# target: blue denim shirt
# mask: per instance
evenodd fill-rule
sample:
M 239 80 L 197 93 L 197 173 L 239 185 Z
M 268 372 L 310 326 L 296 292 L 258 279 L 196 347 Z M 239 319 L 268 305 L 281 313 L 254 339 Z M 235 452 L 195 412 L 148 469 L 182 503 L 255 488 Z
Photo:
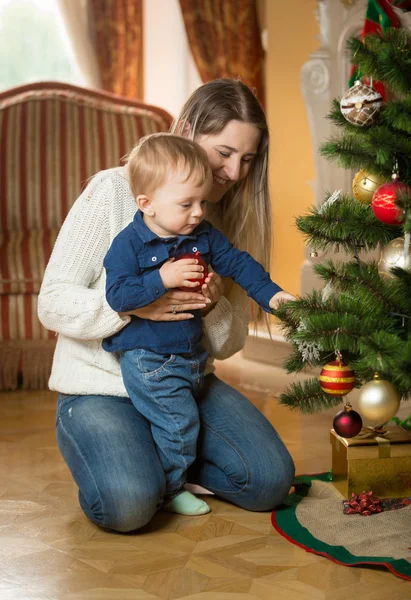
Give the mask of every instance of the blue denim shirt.
M 148 305 L 166 293 L 159 271 L 163 263 L 172 257 L 176 257 L 182 254 L 199 252 L 204 261 L 217 273 L 223 277 L 230 277 L 238 284 L 266 311 L 270 313 L 269 300 L 282 289 L 272 281 L 264 268 L 246 252 L 235 249 L 226 236 L 216 229 L 209 222 L 204 221 L 189 235 L 184 235 L 168 238 L 161 238 L 149 229 L 144 221 L 142 211 L 137 211 L 133 221 L 116 236 L 104 260 L 104 266 L 106 270 L 106 297 L 111 308 L 117 312 L 126 312 Z M 129 324 L 117 333 L 103 341 L 103 347 L 110 352 L 143 348 L 164 354 L 177 354 L 194 351 L 202 337 L 202 318 L 200 309 L 192 312 L 194 318 L 183 321 L 153 321 L 132 316 Z

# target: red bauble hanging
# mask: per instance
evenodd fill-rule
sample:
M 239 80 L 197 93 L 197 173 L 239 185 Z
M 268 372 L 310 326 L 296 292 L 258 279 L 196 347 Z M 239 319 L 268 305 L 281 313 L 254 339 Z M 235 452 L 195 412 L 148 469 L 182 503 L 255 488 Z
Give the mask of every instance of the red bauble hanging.
M 400 192 L 411 193 L 411 188 L 397 179 L 393 179 L 393 181 L 383 184 L 374 192 L 372 200 L 372 209 L 375 215 L 379 220 L 388 225 L 399 225 L 403 223 L 405 219 L 402 209 L 396 205 L 396 200 Z
M 321 371 L 320 376 L 320 385 L 323 391 L 328 394 L 334 396 L 343 396 L 349 393 L 354 388 L 355 382 L 355 373 L 351 368 L 340 360 L 329 362 Z
M 333 422 L 333 427 L 336 433 L 342 437 L 346 438 L 350 438 L 354 437 L 359 434 L 362 428 L 362 420 L 360 414 L 354 411 L 349 403 L 347 403 L 343 410 L 342 410 L 335 415 Z
M 190 281 L 198 283 L 198 285 L 193 287 L 189 287 L 183 286 L 178 289 L 189 292 L 196 291 L 203 285 L 208 275 L 208 267 L 205 261 L 201 257 L 198 251 L 191 254 L 187 253 L 176 257 L 176 261 L 183 259 L 197 259 L 199 265 L 203 266 L 204 269 L 202 279 L 190 279 Z

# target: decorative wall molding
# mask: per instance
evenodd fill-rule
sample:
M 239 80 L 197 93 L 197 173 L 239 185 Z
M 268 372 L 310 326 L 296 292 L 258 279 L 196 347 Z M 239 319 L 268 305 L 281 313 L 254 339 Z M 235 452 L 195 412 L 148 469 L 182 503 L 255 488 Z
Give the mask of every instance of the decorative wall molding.
M 357 0 L 350 2 L 337 2 L 333 0 L 318 0 L 316 14 L 319 25 L 319 47 L 302 67 L 300 79 L 301 88 L 306 108 L 311 136 L 315 170 L 315 179 L 312 183 L 317 207 L 322 204 L 326 191 L 333 192 L 338 189 L 350 192 L 353 173 L 337 167 L 335 164 L 327 162 L 319 153 L 319 146 L 336 132 L 334 127 L 325 117 L 329 113 L 333 98 L 342 96 L 348 87 L 350 64 L 346 44 L 349 37 L 360 34 L 363 26 L 367 0 Z M 301 270 L 301 294 L 321 287 L 322 283 L 315 276 L 312 269 L 313 263 L 310 254 L 310 248 L 306 248 L 304 260 Z M 319 252 L 318 260 L 324 259 L 324 253 Z

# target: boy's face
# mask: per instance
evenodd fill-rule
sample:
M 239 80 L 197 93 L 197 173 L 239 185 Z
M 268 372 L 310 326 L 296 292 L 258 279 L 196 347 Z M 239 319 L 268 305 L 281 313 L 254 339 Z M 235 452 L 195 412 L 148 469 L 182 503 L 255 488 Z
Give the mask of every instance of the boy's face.
M 158 187 L 155 191 L 147 195 L 148 201 L 146 205 L 137 202 L 144 213 L 144 220 L 149 228 L 160 237 L 166 237 L 178 235 L 188 235 L 203 221 L 206 199 L 212 187 L 212 176 L 210 172 L 202 185 L 198 185 L 198 178 L 194 175 L 186 179 L 186 173 L 182 172 L 173 173 L 171 172 L 162 186 Z

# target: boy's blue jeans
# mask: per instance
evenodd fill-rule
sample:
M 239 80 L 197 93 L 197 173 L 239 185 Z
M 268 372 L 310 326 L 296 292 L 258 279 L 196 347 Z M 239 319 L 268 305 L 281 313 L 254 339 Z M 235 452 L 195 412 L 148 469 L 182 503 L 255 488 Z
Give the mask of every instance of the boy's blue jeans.
M 203 348 L 199 347 L 195 352 L 183 354 L 162 355 L 150 350 L 138 349 L 123 352 L 120 357 L 120 364 L 125 386 L 131 400 L 138 411 L 150 422 L 152 435 L 156 445 L 158 454 L 166 479 L 166 496 L 172 496 L 181 490 L 186 482 L 186 472 L 196 458 L 196 446 L 200 428 L 199 415 L 196 399 L 202 387 L 204 379 L 204 372 L 208 354 Z

